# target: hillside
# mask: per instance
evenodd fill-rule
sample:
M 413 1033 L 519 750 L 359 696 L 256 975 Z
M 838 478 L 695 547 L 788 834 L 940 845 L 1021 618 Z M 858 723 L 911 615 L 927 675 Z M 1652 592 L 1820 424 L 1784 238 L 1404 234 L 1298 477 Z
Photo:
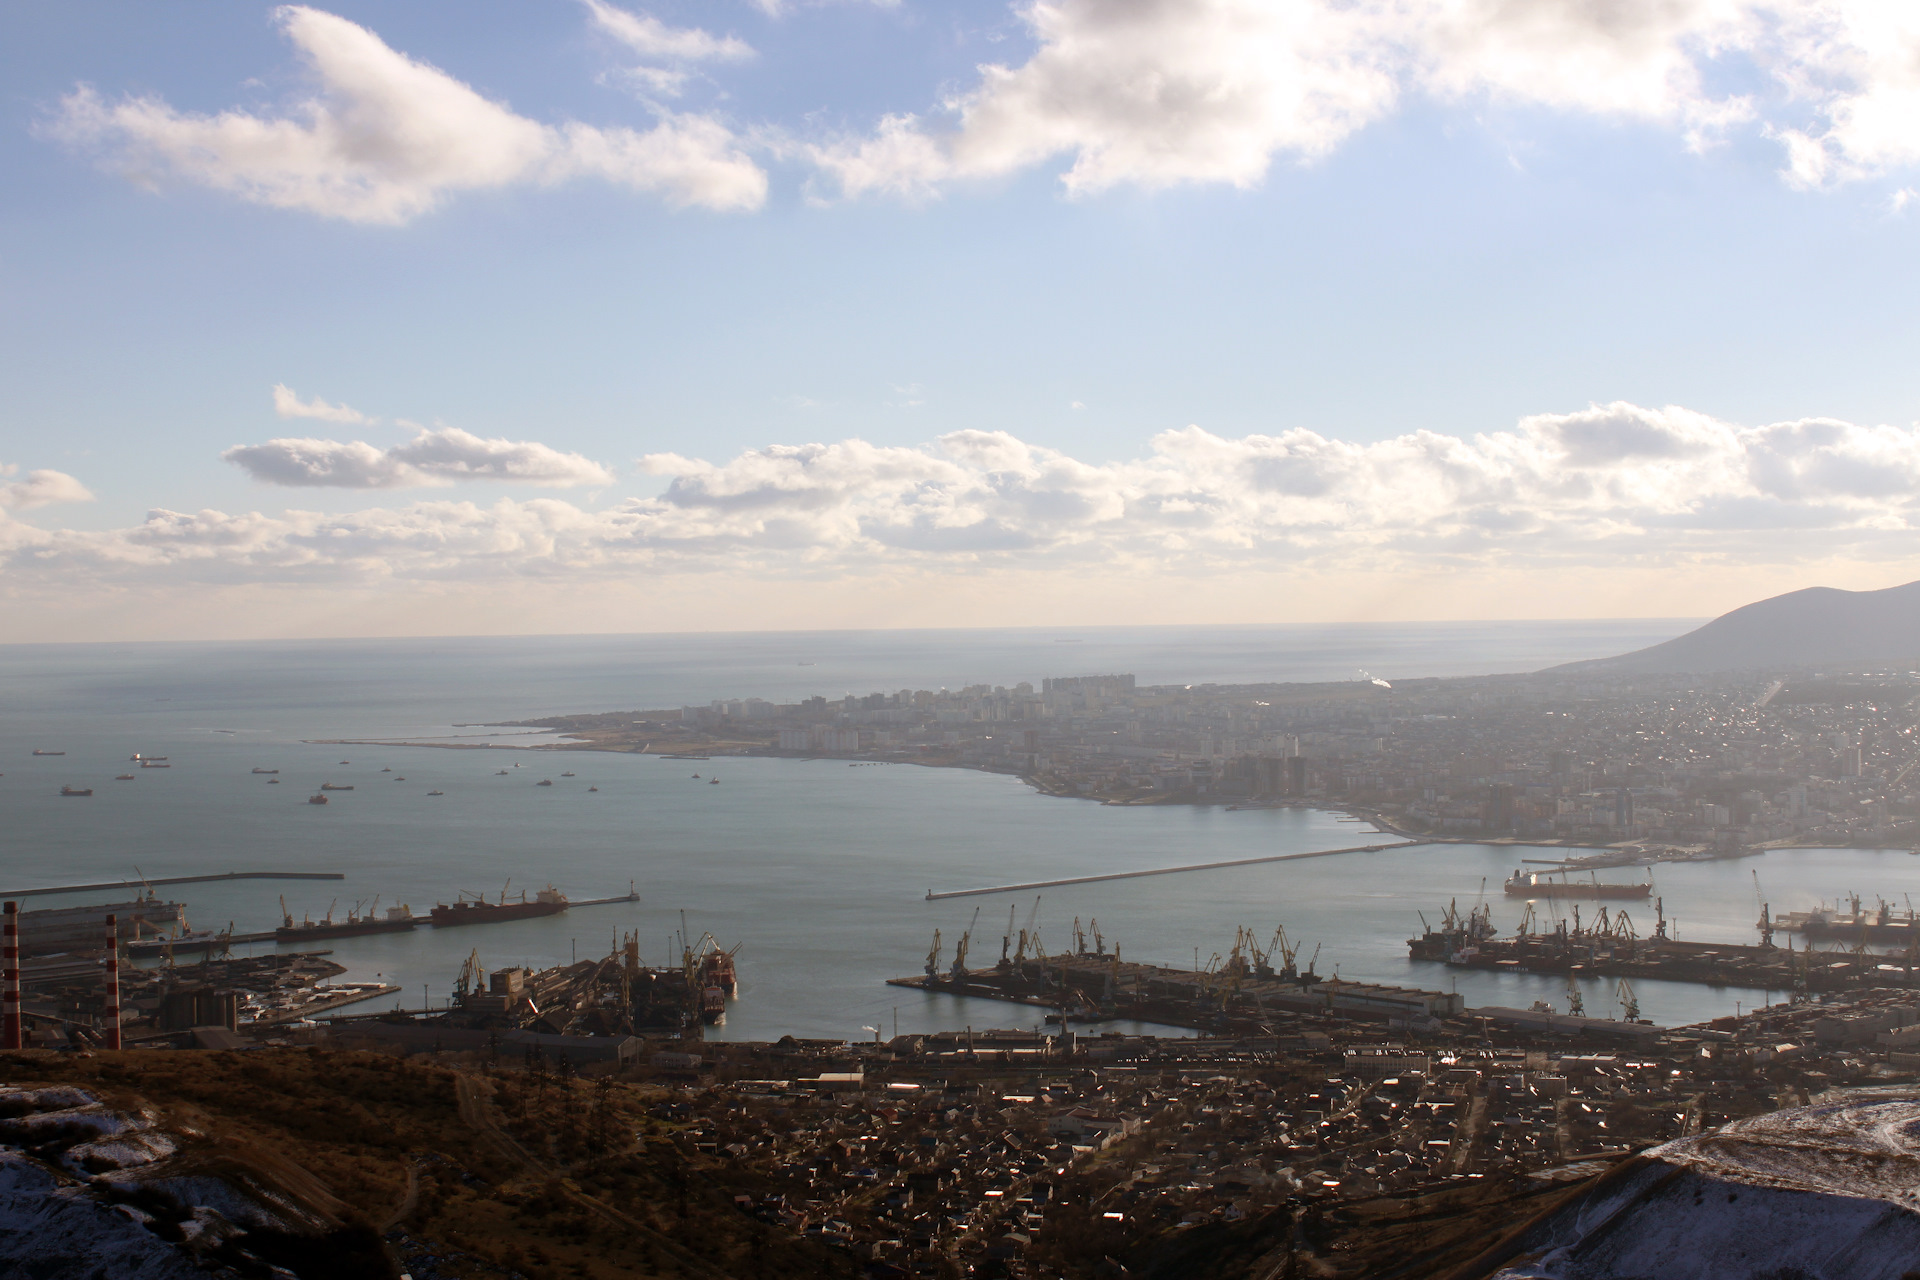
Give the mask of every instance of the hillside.
M 1920 663 L 1920 581 L 1874 591 L 1849 591 L 1823 587 L 1807 588 L 1743 606 L 1662 644 L 1615 657 L 1576 662 L 1549 669 L 1555 672 L 1640 673 L 1687 673 Z
M 243 1280 L 392 1280 L 405 1272 L 421 1280 L 572 1280 L 579 1277 L 672 1276 L 717 1280 L 748 1275 L 846 1276 L 854 1269 L 844 1256 L 751 1219 L 689 1163 L 686 1145 L 649 1115 L 668 1090 L 618 1081 L 464 1070 L 374 1053 L 271 1049 L 236 1053 L 131 1051 L 85 1056 L 32 1051 L 0 1055 L 0 1275 L 109 1276 L 155 1280 L 211 1276 Z

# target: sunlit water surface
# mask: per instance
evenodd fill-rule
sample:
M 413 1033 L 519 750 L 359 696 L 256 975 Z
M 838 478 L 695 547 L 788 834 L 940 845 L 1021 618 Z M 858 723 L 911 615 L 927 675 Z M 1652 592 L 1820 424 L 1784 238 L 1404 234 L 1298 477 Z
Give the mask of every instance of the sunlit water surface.
M 669 707 L 740 695 L 780 699 L 1132 670 L 1144 683 L 1453 675 L 1528 669 L 1640 647 L 1684 630 L 1680 622 L 1261 628 L 1165 628 L 0 647 L 0 888 L 232 870 L 282 869 L 344 871 L 342 883 L 244 881 L 177 887 L 195 926 L 272 927 L 282 889 L 296 915 L 374 898 L 423 910 L 456 894 L 555 884 L 577 899 L 639 890 L 642 900 L 501 925 L 337 940 L 330 946 L 353 978 L 400 982 L 407 1006 L 443 1002 L 470 949 L 487 965 L 547 965 L 605 951 L 620 932 L 638 930 L 644 959 L 666 960 L 679 919 L 740 949 L 742 991 L 718 1035 L 747 1039 L 1033 1024 L 1031 1009 L 885 987 L 884 978 L 917 973 L 936 927 L 950 947 L 980 909 L 974 957 L 996 958 L 1011 906 L 1024 921 L 1034 894 L 925 902 L 927 891 L 1346 846 L 1367 830 L 1332 813 L 1188 807 L 1117 808 L 1040 796 L 1015 779 L 958 770 L 754 758 L 695 763 L 619 754 L 316 745 L 307 739 L 452 736 L 468 725 L 569 711 Z M 1563 984 L 1552 979 L 1451 971 L 1407 960 L 1405 942 L 1451 898 L 1469 905 L 1486 882 L 1503 929 L 1519 917 L 1497 888 L 1527 850 L 1437 846 L 1046 890 L 1037 917 L 1051 949 L 1068 946 L 1073 918 L 1094 919 L 1128 959 L 1188 965 L 1229 949 L 1238 924 L 1267 937 L 1282 922 L 1323 974 L 1458 991 L 1472 1004 L 1564 1003 Z M 1755 879 L 1777 913 L 1853 890 L 1897 900 L 1920 889 L 1920 860 L 1898 851 L 1789 851 L 1739 861 L 1657 868 L 1655 881 L 1682 938 L 1752 940 Z M 1753 992 L 1645 982 L 1638 991 L 1644 1015 L 1662 1022 L 1693 1021 L 1754 1003 Z M 1612 1009 L 1611 984 L 1594 979 L 1584 990 L 1589 1014 Z M 304 803 L 322 781 L 354 786 L 322 807 Z M 133 752 L 170 756 L 169 770 L 130 768 Z M 61 784 L 93 786 L 92 799 L 60 798 Z M 30 907 L 100 898 L 32 898 Z M 248 770 L 278 767 L 278 786 Z M 1652 911 L 1630 906 L 1644 930 Z

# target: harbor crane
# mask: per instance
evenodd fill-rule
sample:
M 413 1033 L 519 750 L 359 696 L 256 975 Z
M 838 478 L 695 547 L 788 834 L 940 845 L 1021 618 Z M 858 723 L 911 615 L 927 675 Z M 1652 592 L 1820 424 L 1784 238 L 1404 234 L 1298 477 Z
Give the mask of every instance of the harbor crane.
M 1030 947 L 1038 953 L 1038 939 L 1035 924 L 1042 895 L 1036 895 L 1035 901 L 1030 911 L 1025 924 L 1019 932 L 1012 964 L 1016 968 L 1023 963 Z
M 1104 938 L 1098 926 L 1097 918 L 1090 918 L 1089 929 L 1094 943 L 1096 956 L 1105 956 Z
M 926 984 L 930 987 L 937 982 L 939 956 L 942 948 L 941 933 L 937 927 L 934 932 L 931 946 L 925 962 L 924 969 Z
M 1640 1017 L 1640 1006 L 1635 992 L 1630 982 L 1623 977 L 1618 983 L 1616 996 L 1622 1008 L 1625 1021 L 1638 1022 Z
M 1752 873 L 1757 905 L 1759 912 L 1757 924 L 1761 939 L 1760 946 L 1764 949 L 1771 949 L 1774 945 L 1773 937 L 1774 925 L 1770 915 L 1769 905 L 1764 900 L 1756 868 Z
M 1584 1008 L 1582 994 L 1577 986 L 1573 975 L 1569 973 L 1567 979 L 1567 987 L 1568 1015 L 1576 1017 L 1584 1016 Z
M 956 944 L 953 960 L 949 972 L 949 983 L 956 986 L 964 982 L 967 975 L 965 964 L 967 957 L 972 933 L 978 921 L 980 908 L 976 907 L 974 915 L 967 929 Z
M 998 967 L 1004 970 L 1010 967 L 1012 962 L 1010 954 L 1014 935 L 1017 908 L 1016 904 L 1009 904 L 1009 922 L 1003 937 L 1002 951 Z

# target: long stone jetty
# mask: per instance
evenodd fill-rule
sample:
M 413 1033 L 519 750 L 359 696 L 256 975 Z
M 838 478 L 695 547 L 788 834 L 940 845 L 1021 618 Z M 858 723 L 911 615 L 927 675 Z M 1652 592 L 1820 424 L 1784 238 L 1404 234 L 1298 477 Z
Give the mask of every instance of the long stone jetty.
M 1363 852 L 1377 852 L 1439 843 L 1431 840 L 1410 840 L 1399 842 L 1347 847 L 1318 851 L 1270 855 L 1248 858 L 1010 884 L 941 892 L 927 891 L 926 900 L 931 901 L 962 897 L 1025 891 L 1034 889 L 1228 868 Z

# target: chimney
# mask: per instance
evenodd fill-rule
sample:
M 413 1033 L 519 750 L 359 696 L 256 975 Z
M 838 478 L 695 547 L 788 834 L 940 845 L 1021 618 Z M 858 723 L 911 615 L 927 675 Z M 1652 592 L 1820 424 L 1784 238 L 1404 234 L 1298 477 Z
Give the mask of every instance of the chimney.
M 4 903 L 4 924 L 3 945 L 0 949 L 0 1049 L 17 1050 L 22 1047 L 22 1033 L 18 931 L 18 904 L 12 900 Z
M 122 1046 L 119 963 L 119 944 L 116 915 L 110 913 L 105 917 L 107 958 L 106 970 L 105 1049 L 120 1050 Z

